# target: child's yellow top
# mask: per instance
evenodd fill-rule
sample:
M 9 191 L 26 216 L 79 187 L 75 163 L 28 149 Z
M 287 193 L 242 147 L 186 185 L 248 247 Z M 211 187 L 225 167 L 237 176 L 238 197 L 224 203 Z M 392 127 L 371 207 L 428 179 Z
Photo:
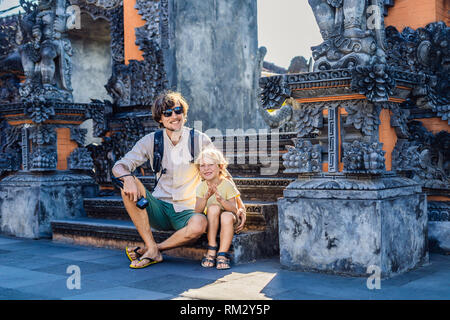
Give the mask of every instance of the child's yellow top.
M 229 200 L 240 195 L 239 191 L 233 183 L 227 179 L 222 179 L 221 183 L 217 187 L 218 192 L 224 199 Z M 208 186 L 206 181 L 202 181 L 202 183 L 197 187 L 196 192 L 196 196 L 200 198 L 204 198 L 208 191 Z M 223 209 L 224 209 L 222 205 L 217 201 L 215 194 L 213 194 L 208 200 L 205 209 L 206 214 L 206 209 L 210 206 L 214 204 L 219 205 Z

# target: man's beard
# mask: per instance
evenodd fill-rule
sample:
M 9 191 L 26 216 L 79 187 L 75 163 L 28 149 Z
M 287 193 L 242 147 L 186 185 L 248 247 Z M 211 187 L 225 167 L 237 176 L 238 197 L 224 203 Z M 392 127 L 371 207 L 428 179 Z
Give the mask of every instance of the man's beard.
M 166 130 L 173 132 L 178 132 L 182 131 L 185 122 L 184 122 L 179 129 L 174 129 L 165 127 Z
M 165 129 L 172 132 L 178 132 L 182 131 L 183 127 L 182 125 L 179 129 L 175 129 L 169 128 L 166 127 Z

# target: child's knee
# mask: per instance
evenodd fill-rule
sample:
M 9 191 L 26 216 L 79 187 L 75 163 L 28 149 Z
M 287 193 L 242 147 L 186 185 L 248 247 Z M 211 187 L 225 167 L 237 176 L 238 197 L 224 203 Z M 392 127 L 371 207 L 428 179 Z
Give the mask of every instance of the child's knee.
M 207 211 L 207 215 L 211 217 L 214 216 L 218 216 L 220 213 L 221 212 L 221 208 L 217 205 L 212 205 L 208 207 Z
M 223 212 L 221 216 L 221 224 L 224 225 L 234 225 L 234 215 L 230 212 Z

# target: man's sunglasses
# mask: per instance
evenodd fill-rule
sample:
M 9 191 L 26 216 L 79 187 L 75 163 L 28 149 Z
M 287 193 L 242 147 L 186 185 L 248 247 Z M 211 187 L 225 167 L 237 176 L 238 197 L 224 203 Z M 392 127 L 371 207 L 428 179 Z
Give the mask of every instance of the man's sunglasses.
M 168 109 L 162 112 L 162 114 L 166 117 L 170 117 L 172 116 L 172 112 L 174 112 L 178 115 L 183 113 L 183 107 L 179 106 L 176 107 L 171 109 Z

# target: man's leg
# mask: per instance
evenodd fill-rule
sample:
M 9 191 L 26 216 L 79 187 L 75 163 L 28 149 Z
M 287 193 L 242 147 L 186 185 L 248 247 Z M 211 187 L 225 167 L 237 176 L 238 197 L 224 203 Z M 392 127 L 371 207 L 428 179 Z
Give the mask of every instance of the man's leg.
M 167 250 L 178 247 L 197 240 L 200 236 L 206 232 L 207 224 L 207 220 L 205 214 L 194 214 L 188 221 L 187 225 L 174 233 L 168 238 L 164 241 L 156 245 L 160 252 L 161 251 Z
M 134 224 L 139 234 L 143 240 L 145 244 L 145 252 L 143 252 L 142 257 L 148 257 L 158 261 L 162 261 L 162 256 L 158 249 L 152 234 L 150 225 L 146 209 L 139 209 L 134 201 L 132 201 L 126 196 L 121 192 L 124 205 L 126 210 Z M 146 193 L 145 187 L 143 185 L 137 178 L 136 180 L 140 195 L 145 195 Z M 138 260 L 132 262 L 135 266 L 140 264 Z M 147 263 L 147 261 L 142 261 L 141 264 Z

